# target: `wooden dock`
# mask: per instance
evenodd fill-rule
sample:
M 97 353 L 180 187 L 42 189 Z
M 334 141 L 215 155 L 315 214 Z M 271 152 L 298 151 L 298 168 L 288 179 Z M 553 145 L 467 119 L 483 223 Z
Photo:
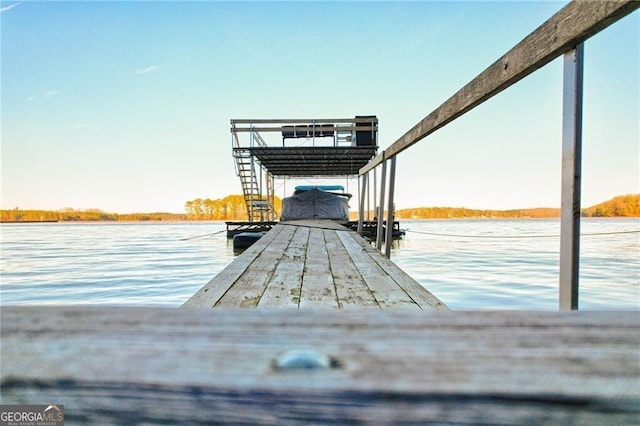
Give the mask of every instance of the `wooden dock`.
M 330 222 L 280 223 L 182 305 L 206 309 L 84 306 L 2 306 L 0 313 L 1 334 L 0 383 L 2 404 L 63 404 L 66 424 L 432 424 L 640 424 L 640 311 L 627 312 L 454 312 L 353 232 Z M 575 129 L 583 114 L 577 111 L 581 82 L 582 42 L 640 7 L 638 0 L 572 1 L 361 169 L 361 213 L 370 171 L 390 163 L 387 220 L 392 223 L 396 155 L 556 58 L 564 55 L 568 118 L 563 121 L 563 173 L 563 223 L 579 218 L 579 142 Z M 271 151 L 256 134 L 264 120 L 236 120 L 233 136 L 245 131 L 255 145 L 233 147 L 250 214 L 255 220 L 266 212 L 250 210 L 263 200 L 262 193 L 255 194 L 257 174 L 243 162 L 251 155 L 274 165 L 274 173 L 297 175 L 309 172 L 309 167 L 289 168 L 302 153 L 298 148 Z M 356 150 L 370 156 L 378 145 L 361 147 L 310 148 L 305 154 L 323 156 L 313 174 L 329 173 L 336 157 L 344 175 L 353 172 Z M 572 259 L 559 275 L 577 276 L 576 225 L 562 238 Z M 560 307 L 571 310 L 577 299 L 577 279 L 560 280 Z M 363 128 L 357 118 L 347 121 L 355 126 L 336 129 L 335 144 L 344 143 L 337 131 L 377 131 L 377 125 Z M 326 132 L 326 122 L 295 121 L 305 132 Z M 385 179 L 380 184 L 379 219 L 383 218 Z M 267 180 L 265 200 L 273 200 L 272 175 Z M 291 135 L 291 127 L 279 127 L 283 138 Z M 326 308 L 330 309 L 262 309 L 258 308 Z
M 328 308 L 343 309 L 361 307 L 422 309 L 448 309 L 442 302 L 388 259 L 384 257 L 359 235 L 332 221 L 291 221 L 278 224 L 189 299 L 182 307 L 303 308 Z

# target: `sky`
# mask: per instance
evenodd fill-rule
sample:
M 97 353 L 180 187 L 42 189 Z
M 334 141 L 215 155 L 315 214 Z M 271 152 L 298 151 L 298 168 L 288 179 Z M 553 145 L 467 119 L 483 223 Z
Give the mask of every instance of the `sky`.
M 99 209 L 109 212 L 184 212 L 185 202 L 196 198 L 218 198 L 242 192 L 231 154 L 230 118 L 348 118 L 357 115 L 378 115 L 380 148 L 386 148 L 567 3 L 551 1 L 279 2 L 136 2 L 11 2 L 1 1 L 1 209 Z M 537 207 L 559 207 L 561 186 L 562 62 L 558 59 L 398 156 L 395 207 L 443 206 L 503 209 Z M 582 206 L 589 206 L 622 194 L 640 192 L 639 152 L 640 92 L 640 15 L 637 11 L 585 42 Z M 275 195 L 286 196 L 294 186 L 278 180 Z M 350 181 L 350 190 L 355 193 L 356 180 Z

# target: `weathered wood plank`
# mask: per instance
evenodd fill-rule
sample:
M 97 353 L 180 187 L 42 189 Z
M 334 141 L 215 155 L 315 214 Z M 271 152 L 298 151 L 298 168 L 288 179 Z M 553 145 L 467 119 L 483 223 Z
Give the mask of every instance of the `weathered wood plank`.
M 371 253 L 363 248 L 355 239 L 359 237 L 351 231 L 337 231 L 336 233 L 347 251 L 351 257 L 354 264 L 365 281 L 370 291 L 374 296 L 380 307 L 385 308 L 411 308 L 420 309 L 419 305 L 402 289 L 396 283 L 371 257 Z M 375 256 L 382 256 L 379 252 L 375 251 Z
M 309 228 L 305 227 L 297 227 L 296 231 L 276 269 L 258 305 L 259 308 L 277 308 L 292 307 L 297 308 L 299 303 L 301 286 L 308 240 L 309 236 Z
M 325 238 L 327 250 L 329 256 L 330 268 L 333 276 L 337 297 L 341 308 L 356 308 L 369 306 L 378 307 L 380 306 L 366 284 L 341 241 L 335 232 L 331 231 L 325 231 Z
M 376 310 L 340 311 L 327 315 L 325 311 L 203 310 L 148 308 L 52 307 L 2 307 L 2 353 L 0 373 L 3 404 L 55 401 L 64 403 L 66 419 L 69 423 L 186 424 L 220 422 L 290 424 L 303 422 L 446 423 L 524 424 L 533 422 L 556 424 L 637 424 L 640 419 L 640 313 L 632 312 L 438 312 L 380 311 Z M 326 368 L 283 368 L 283 351 L 305 347 L 332 360 Z
M 301 290 L 299 308 L 306 308 L 310 307 L 319 308 L 334 308 L 338 309 L 340 307 L 338 302 L 329 261 L 323 230 L 316 228 L 309 228 L 309 237 Z
M 213 307 L 229 289 L 242 275 L 247 268 L 277 236 L 281 232 L 283 228 L 275 227 L 254 244 L 246 250 L 231 263 L 204 286 L 182 305 L 182 307 L 196 308 L 203 307 Z
M 360 169 L 360 175 L 368 172 L 388 158 L 398 154 L 437 130 L 499 93 L 583 42 L 592 36 L 640 7 L 638 0 L 620 0 L 618 1 L 574 1 L 568 4 L 470 82 L 435 110 L 425 117 L 384 151 L 376 156 L 365 166 Z
M 434 295 L 423 286 L 412 278 L 388 258 L 382 255 L 370 244 L 362 238 L 353 238 L 361 246 L 364 251 L 368 252 L 372 259 L 396 282 L 398 286 L 410 296 L 412 300 L 418 304 L 423 309 L 430 309 L 445 310 L 449 308 Z
M 445 307 L 442 303 L 390 261 L 384 259 L 359 236 L 333 221 L 293 221 L 279 224 L 220 273 L 185 303 L 183 307 L 331 307 L 338 308 L 351 306 L 412 307 L 434 308 Z M 338 235 L 344 235 L 348 242 L 341 239 Z
M 236 281 L 230 289 L 216 302 L 215 307 L 256 307 L 262 296 L 295 230 L 293 227 L 281 227 L 281 230 L 275 238 L 264 248 L 247 269 Z

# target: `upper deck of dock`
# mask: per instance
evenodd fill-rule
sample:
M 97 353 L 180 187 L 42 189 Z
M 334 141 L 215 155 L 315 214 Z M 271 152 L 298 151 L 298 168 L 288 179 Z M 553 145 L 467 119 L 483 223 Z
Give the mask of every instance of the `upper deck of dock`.
M 442 302 L 369 244 L 365 239 L 335 222 L 323 220 L 282 222 L 277 225 L 256 243 L 244 252 L 188 300 L 182 307 L 319 308 L 347 309 L 357 307 L 424 309 L 448 309 Z

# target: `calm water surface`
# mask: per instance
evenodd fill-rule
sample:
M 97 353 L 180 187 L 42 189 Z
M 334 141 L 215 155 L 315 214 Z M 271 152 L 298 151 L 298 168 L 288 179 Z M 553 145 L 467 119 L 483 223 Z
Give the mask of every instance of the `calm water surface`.
M 179 306 L 234 259 L 233 248 L 223 233 L 198 237 L 225 230 L 225 223 L 214 222 L 184 223 L 75 223 L 1 224 L 0 303 L 4 305 L 29 304 L 94 304 Z M 401 226 L 408 229 L 407 234 L 393 249 L 391 259 L 453 309 L 519 309 L 556 310 L 558 303 L 558 272 L 559 220 L 431 220 L 402 222 Z M 640 309 L 640 233 L 589 235 L 640 230 L 640 219 L 587 219 L 582 222 L 580 285 L 580 309 Z

